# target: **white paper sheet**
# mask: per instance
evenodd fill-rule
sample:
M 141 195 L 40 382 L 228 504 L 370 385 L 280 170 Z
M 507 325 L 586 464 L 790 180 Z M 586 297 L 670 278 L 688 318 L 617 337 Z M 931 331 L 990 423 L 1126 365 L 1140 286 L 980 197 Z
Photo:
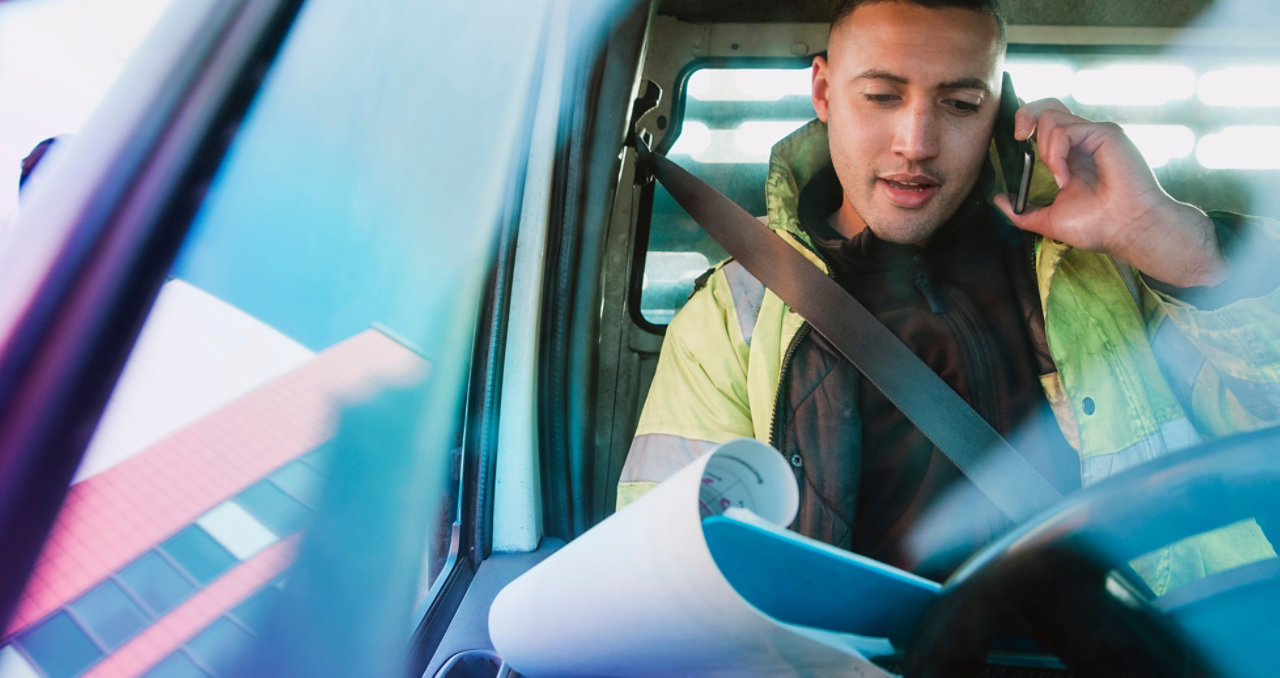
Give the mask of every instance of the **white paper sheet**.
M 791 468 L 776 450 L 754 440 L 743 439 L 720 446 L 570 543 L 501 590 L 490 608 L 489 629 L 495 648 L 511 667 L 526 676 L 783 675 L 889 676 L 859 653 L 856 647 L 866 647 L 869 639 L 783 623 L 759 611 L 735 591 L 717 568 L 703 536 L 701 518 L 734 507 L 744 508 L 782 526 L 791 523 L 798 508 L 798 494 Z

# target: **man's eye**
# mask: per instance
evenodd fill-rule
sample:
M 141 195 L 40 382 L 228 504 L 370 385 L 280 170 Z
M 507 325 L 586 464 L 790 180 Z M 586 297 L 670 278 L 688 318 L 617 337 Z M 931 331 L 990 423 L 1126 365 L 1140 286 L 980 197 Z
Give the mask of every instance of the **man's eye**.
M 980 104 L 962 100 L 948 99 L 944 103 L 959 112 L 964 113 L 973 113 L 978 111 L 980 107 Z
M 874 103 L 881 104 L 891 103 L 899 98 L 896 94 L 890 94 L 866 93 L 864 96 L 866 100 Z

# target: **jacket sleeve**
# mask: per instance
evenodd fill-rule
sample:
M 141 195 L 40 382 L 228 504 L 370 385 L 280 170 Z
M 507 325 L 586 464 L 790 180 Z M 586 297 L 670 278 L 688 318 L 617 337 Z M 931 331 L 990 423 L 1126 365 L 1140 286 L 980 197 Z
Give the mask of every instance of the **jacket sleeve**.
M 1220 239 L 1233 264 L 1230 280 L 1216 288 L 1183 290 L 1168 287 L 1139 276 L 1153 349 L 1179 400 L 1204 433 L 1217 437 L 1280 421 L 1280 288 L 1280 256 L 1280 223 L 1266 219 L 1222 213 L 1210 213 L 1218 227 Z
M 752 422 L 748 404 L 746 375 L 749 347 L 742 335 L 733 295 L 722 267 L 714 272 L 703 287 L 696 292 L 668 326 L 653 379 L 619 481 L 617 507 L 623 507 L 691 461 L 722 442 L 752 435 Z

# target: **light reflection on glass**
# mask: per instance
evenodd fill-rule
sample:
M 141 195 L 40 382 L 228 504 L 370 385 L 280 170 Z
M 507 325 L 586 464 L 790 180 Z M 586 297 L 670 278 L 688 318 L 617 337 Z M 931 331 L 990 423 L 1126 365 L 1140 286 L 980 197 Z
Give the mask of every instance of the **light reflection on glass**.
M 796 69 L 702 69 L 692 74 L 688 80 L 687 91 L 690 98 L 702 101 L 776 101 L 787 96 L 809 96 L 811 91 L 811 80 L 810 71 L 808 67 Z
M 670 150 L 669 155 L 687 155 L 698 163 L 767 163 L 773 145 L 778 141 L 807 122 L 803 120 L 755 120 L 742 123 L 733 129 L 710 129 L 705 123 L 698 121 L 686 121 L 680 136 Z
M 1075 72 L 1068 66 L 1062 63 L 1038 61 L 1020 62 L 1011 57 L 1006 64 L 1006 69 L 1012 78 L 1016 94 L 1024 103 L 1046 98 L 1056 98 L 1063 99 L 1071 95 Z
M 1191 129 L 1185 126 L 1176 125 L 1127 124 L 1122 126 L 1126 134 L 1133 142 L 1151 167 L 1158 168 L 1168 163 L 1172 159 L 1186 157 L 1194 150 L 1196 139 Z
M 684 155 L 697 156 L 703 154 L 711 144 L 711 131 L 705 123 L 689 120 L 683 123 L 677 140 L 669 150 L 669 155 Z
M 1196 158 L 1205 168 L 1216 169 L 1270 170 L 1280 169 L 1280 126 L 1230 126 L 1217 133 L 1208 134 L 1202 137 L 1196 149 Z
M 1083 69 L 1076 74 L 1073 90 L 1073 98 L 1080 103 L 1088 105 L 1160 105 L 1170 101 L 1188 98 L 1195 92 L 1196 80 L 1194 72 L 1189 67 L 1166 64 L 1135 64 L 1113 65 L 1095 69 Z
M 1211 71 L 1206 73 L 1199 79 L 1198 96 L 1204 103 L 1215 106 L 1248 107 L 1280 107 L 1280 88 L 1275 87 L 1275 83 L 1280 82 L 1280 66 L 1238 66 Z
M 803 120 L 760 120 L 744 122 L 734 130 L 734 145 L 742 159 L 730 161 L 734 162 L 767 162 L 773 145 L 778 141 L 807 122 Z

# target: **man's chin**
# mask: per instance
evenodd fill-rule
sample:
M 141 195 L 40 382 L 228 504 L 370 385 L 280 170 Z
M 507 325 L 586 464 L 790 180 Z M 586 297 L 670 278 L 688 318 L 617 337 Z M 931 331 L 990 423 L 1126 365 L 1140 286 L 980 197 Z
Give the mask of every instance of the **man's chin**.
M 945 222 L 937 220 L 924 220 L 893 223 L 888 219 L 883 219 L 867 226 L 880 240 L 899 244 L 923 244 L 937 232 Z

